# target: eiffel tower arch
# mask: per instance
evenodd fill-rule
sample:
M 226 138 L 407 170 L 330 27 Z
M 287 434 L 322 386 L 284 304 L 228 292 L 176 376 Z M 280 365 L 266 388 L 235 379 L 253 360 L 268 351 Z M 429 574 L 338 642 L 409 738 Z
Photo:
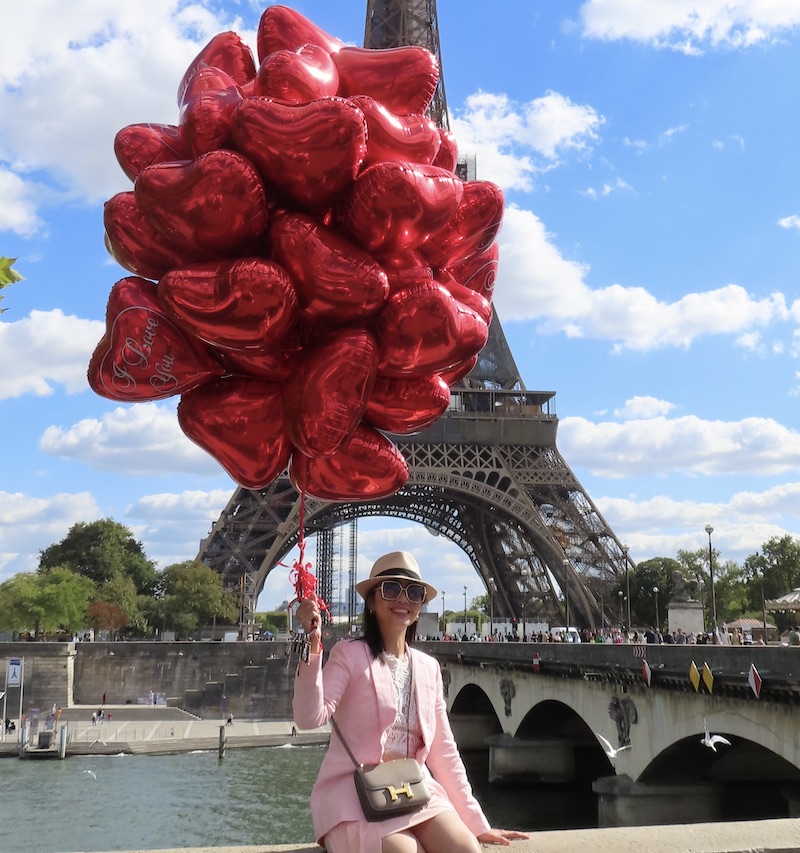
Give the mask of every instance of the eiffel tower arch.
M 222 575 L 225 587 L 240 591 L 242 626 L 250 623 L 267 576 L 299 541 L 302 515 L 304 535 L 317 535 L 317 589 L 324 600 L 333 601 L 333 563 L 332 532 L 344 524 L 375 515 L 415 521 L 463 548 L 492 599 L 495 618 L 547 620 L 595 627 L 609 623 L 612 601 L 603 593 L 628 573 L 628 549 L 620 543 L 556 447 L 555 392 L 526 390 L 495 312 L 488 341 L 471 373 L 452 388 L 449 410 L 430 428 L 413 436 L 392 436 L 408 462 L 410 480 L 398 493 L 380 500 L 346 503 L 305 499 L 304 506 L 285 473 L 262 490 L 237 489 L 202 544 L 197 557 Z M 364 46 L 382 48 L 413 44 L 424 45 L 442 61 L 435 0 L 368 0 Z M 443 127 L 449 126 L 442 74 L 429 113 Z M 474 167 L 468 160 L 461 164 L 469 178 Z

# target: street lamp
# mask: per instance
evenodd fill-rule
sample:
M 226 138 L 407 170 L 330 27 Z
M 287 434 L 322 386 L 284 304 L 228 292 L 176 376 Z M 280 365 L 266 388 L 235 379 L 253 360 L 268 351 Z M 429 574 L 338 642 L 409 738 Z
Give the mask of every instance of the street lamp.
M 623 625 L 623 603 L 624 593 L 621 589 L 618 593 L 619 603 L 619 617 L 620 629 Z
M 564 569 L 564 582 L 565 602 L 566 628 L 567 638 L 570 639 L 570 635 L 569 631 L 570 625 L 569 598 L 569 585 L 568 576 L 569 560 L 565 558 L 562 562 Z
M 660 630 L 659 610 L 658 605 L 658 594 L 659 590 L 657 586 L 654 586 L 653 589 L 655 600 L 655 611 L 656 617 L 655 626 L 657 630 Z
M 446 634 L 445 604 L 445 594 L 447 593 L 443 589 L 441 594 L 442 602 L 442 629 L 443 639 Z
M 529 569 L 523 568 L 520 573 L 523 581 L 523 594 L 522 613 L 523 617 L 522 632 L 522 641 L 525 641 L 526 637 L 526 616 L 527 604 L 528 580 L 530 573 Z
M 757 569 L 759 575 L 760 581 L 761 605 L 762 609 L 763 631 L 763 642 L 765 646 L 768 645 L 768 639 L 765 604 L 764 585 L 764 573 L 762 568 L 759 572 Z
M 631 610 L 630 585 L 629 570 L 628 553 L 629 549 L 627 545 L 622 545 L 622 552 L 625 565 L 626 598 L 627 603 L 626 607 L 627 611 L 627 621 L 626 628 L 629 633 L 631 629 Z
M 466 584 L 463 586 L 464 594 L 464 629 L 463 636 L 465 640 L 467 637 L 467 591 L 468 587 Z
M 708 524 L 705 528 L 709 541 L 709 565 L 711 593 L 711 613 L 713 640 L 714 644 L 718 644 L 716 603 L 715 596 L 715 585 L 714 576 L 713 557 L 712 540 L 711 536 L 714 529 L 712 525 Z
M 496 592 L 496 584 L 493 578 L 488 579 L 490 611 L 490 637 L 494 639 L 493 635 L 494 633 L 493 627 L 494 615 L 494 596 Z

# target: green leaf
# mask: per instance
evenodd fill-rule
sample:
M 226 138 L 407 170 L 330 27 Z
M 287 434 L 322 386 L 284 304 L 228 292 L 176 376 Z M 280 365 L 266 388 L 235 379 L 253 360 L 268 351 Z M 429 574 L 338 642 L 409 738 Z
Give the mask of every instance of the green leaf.
M 0 288 L 19 281 L 24 278 L 17 271 L 12 268 L 17 259 L 0 256 Z

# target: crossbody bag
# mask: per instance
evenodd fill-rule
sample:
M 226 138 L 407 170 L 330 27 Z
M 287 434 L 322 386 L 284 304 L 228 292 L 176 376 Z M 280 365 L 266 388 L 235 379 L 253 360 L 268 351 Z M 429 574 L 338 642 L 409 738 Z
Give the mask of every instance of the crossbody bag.
M 412 660 L 409 655 L 409 664 L 411 668 L 411 687 L 406 715 L 407 729 L 406 747 L 407 757 L 367 766 L 357 761 L 333 717 L 330 722 L 355 767 L 354 774 L 355 787 L 366 819 L 370 822 L 380 821 L 419 810 L 429 802 L 430 798 L 423 769 L 415 759 L 408 757 L 408 727 L 410 723 L 411 698 L 415 692 L 415 674 Z

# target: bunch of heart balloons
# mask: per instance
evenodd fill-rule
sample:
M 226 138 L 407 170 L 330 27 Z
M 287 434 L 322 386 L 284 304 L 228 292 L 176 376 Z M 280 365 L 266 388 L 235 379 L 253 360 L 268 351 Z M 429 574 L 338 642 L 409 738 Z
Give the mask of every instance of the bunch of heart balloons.
M 264 11 L 257 32 L 258 67 L 251 49 L 232 31 L 216 35 L 190 65 L 178 87 L 179 119 L 176 125 L 145 123 L 126 126 L 115 136 L 115 154 L 134 187 L 111 198 L 104 207 L 105 242 L 114 259 L 132 274 L 113 285 L 107 307 L 106 330 L 89 363 L 88 382 L 98 394 L 116 401 L 142 402 L 180 395 L 177 418 L 184 433 L 208 452 L 245 488 L 262 489 L 288 468 L 292 484 L 304 493 L 327 500 L 368 500 L 393 494 L 408 481 L 407 463 L 387 434 L 410 434 L 434 424 L 449 405 L 449 387 L 470 371 L 487 339 L 497 261 L 496 236 L 502 220 L 503 196 L 497 185 L 457 177 L 457 150 L 453 137 L 425 116 L 438 82 L 437 59 L 421 46 L 374 50 L 346 46 L 290 8 L 275 5 Z

